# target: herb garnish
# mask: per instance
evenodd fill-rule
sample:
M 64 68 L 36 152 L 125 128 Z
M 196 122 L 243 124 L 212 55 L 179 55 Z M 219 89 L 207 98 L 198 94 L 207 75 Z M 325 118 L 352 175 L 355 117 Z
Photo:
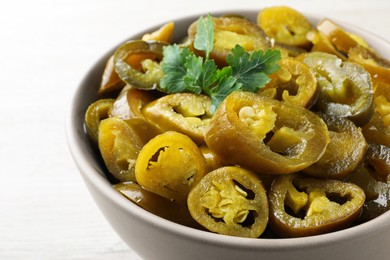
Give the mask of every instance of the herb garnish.
M 190 92 L 198 94 L 202 93 L 210 96 L 212 103 L 212 111 L 214 111 L 223 100 L 232 92 L 236 90 L 240 90 L 252 92 L 256 92 L 270 81 L 268 75 L 278 70 L 279 66 L 277 63 L 281 57 L 280 51 L 270 49 L 265 51 L 259 50 L 249 53 L 240 45 L 236 45 L 227 56 L 226 60 L 228 65 L 220 69 L 209 56 L 213 48 L 214 38 L 214 24 L 210 14 L 206 17 L 200 17 L 198 21 L 196 37 L 195 36 L 194 46 L 197 50 L 204 51 L 206 57 L 197 56 L 186 47 L 183 48 L 176 44 L 165 46 L 163 52 L 163 58 L 161 65 L 164 75 L 160 83 L 160 88 L 168 93 Z

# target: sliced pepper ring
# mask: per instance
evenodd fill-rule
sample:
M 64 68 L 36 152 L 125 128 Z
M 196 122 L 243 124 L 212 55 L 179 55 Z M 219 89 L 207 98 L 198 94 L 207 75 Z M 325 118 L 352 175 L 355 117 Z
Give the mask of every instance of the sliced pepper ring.
M 279 61 L 280 69 L 275 73 L 271 75 L 272 81 L 263 88 L 260 93 L 269 96 L 278 100 L 282 100 L 295 105 L 308 108 L 314 103 L 318 95 L 317 88 L 317 81 L 313 72 L 307 65 L 297 60 L 289 59 L 286 58 Z
M 187 135 L 198 144 L 204 144 L 204 132 L 209 123 L 211 116 L 211 101 L 209 97 L 204 95 L 199 95 L 191 93 L 177 93 L 164 96 L 146 105 L 142 110 L 142 112 L 146 119 L 160 127 L 164 131 L 176 131 Z
M 360 187 L 354 184 L 330 179 L 323 179 L 305 178 L 295 174 L 289 175 L 282 175 L 275 179 L 272 185 L 269 193 L 270 213 L 270 223 L 272 230 L 282 237 L 298 237 L 316 235 L 334 231 L 348 227 L 360 214 L 365 201 L 365 193 Z
M 98 141 L 99 126 L 101 121 L 104 119 L 109 117 L 109 114 L 115 101 L 114 99 L 100 99 L 91 104 L 87 109 L 85 115 L 85 123 L 86 129 L 88 134 L 95 143 L 99 142 Z
M 196 144 L 187 136 L 177 132 L 172 131 L 168 131 L 153 138 L 143 147 L 138 156 L 135 166 L 135 176 L 137 183 L 146 189 L 159 195 L 182 204 L 186 204 L 188 194 L 191 189 L 205 174 L 206 164 L 204 157 Z
M 329 135 L 326 125 L 320 117 L 309 110 L 265 97 L 258 94 L 240 91 L 236 91 L 229 95 L 219 106 L 212 118 L 209 126 L 205 134 L 205 140 L 210 149 L 231 163 L 242 166 L 255 172 L 269 174 L 285 174 L 299 171 L 318 161 L 324 152 L 329 141 Z
M 315 70 L 316 75 L 319 88 L 319 96 L 315 105 L 318 109 L 325 113 L 341 117 L 345 117 L 349 119 L 359 126 L 365 125 L 370 119 L 374 111 L 373 94 L 373 87 L 370 75 L 363 67 L 355 63 L 348 62 L 344 62 L 336 56 L 331 54 L 320 52 L 312 52 L 301 55 L 303 62 Z
M 258 49 L 265 50 L 271 47 L 271 42 L 264 32 L 258 25 L 247 19 L 237 16 L 225 16 L 221 17 L 213 17 L 214 27 L 214 44 L 212 52 L 210 54 L 210 58 L 215 60 L 216 64 L 221 67 L 226 66 L 227 65 L 226 58 L 229 52 L 238 44 L 243 47 L 247 51 L 253 51 Z M 197 30 L 197 21 L 189 26 L 188 31 L 189 39 L 194 42 Z M 193 51 L 198 54 L 202 55 L 203 53 L 194 49 Z
M 366 141 L 360 129 L 351 121 L 345 118 L 328 115 L 320 112 L 319 115 L 324 121 L 328 127 L 330 137 L 330 141 L 325 152 L 318 162 L 315 163 L 307 168 L 303 169 L 303 172 L 314 177 L 328 178 L 341 179 L 345 177 L 357 168 L 364 159 L 368 146 Z
M 309 31 L 313 30 L 313 27 L 306 17 L 302 14 L 295 10 L 289 7 L 285 6 L 277 6 L 275 7 L 270 7 L 262 9 L 259 13 L 257 19 L 257 23 L 266 33 L 270 38 L 274 38 L 276 42 L 287 44 L 293 46 L 306 48 L 310 47 L 311 43 L 307 40 L 306 35 Z
M 153 95 L 153 91 L 147 91 L 136 88 L 130 85 L 126 85 L 125 87 L 118 96 L 115 101 L 110 112 L 110 116 L 115 116 L 122 119 L 139 118 L 144 118 L 144 117 L 141 111 L 144 106 L 157 98 Z
M 124 182 L 113 185 L 113 188 L 123 195 L 125 197 L 137 205 L 154 214 L 165 219 L 187 226 L 195 228 L 200 228 L 201 226 L 195 221 L 194 221 L 189 212 L 187 207 L 185 206 L 160 196 L 143 188 L 138 184 L 134 182 Z
M 111 117 L 105 119 L 100 122 L 98 140 L 99 148 L 103 159 L 109 171 L 117 180 L 124 181 L 135 181 L 135 162 L 139 152 L 144 144 L 137 132 L 125 121 L 115 117 Z
M 163 73 L 158 63 L 163 58 L 163 47 L 167 45 L 166 43 L 155 41 L 132 40 L 121 45 L 114 53 L 114 62 L 115 70 L 121 79 L 128 84 L 133 85 L 138 88 L 150 90 L 157 88 L 162 77 Z
M 215 170 L 205 175 L 189 194 L 187 204 L 193 218 L 200 224 L 209 230 L 221 234 L 235 236 L 256 238 L 260 236 L 267 227 L 269 210 L 266 192 L 259 178 L 254 174 L 242 168 L 234 166 L 227 166 Z
M 390 147 L 384 145 L 376 144 L 369 144 L 368 153 L 367 151 L 366 161 L 368 165 L 372 167 L 373 170 L 371 172 L 372 176 L 379 181 L 385 182 L 389 182 L 390 180 Z

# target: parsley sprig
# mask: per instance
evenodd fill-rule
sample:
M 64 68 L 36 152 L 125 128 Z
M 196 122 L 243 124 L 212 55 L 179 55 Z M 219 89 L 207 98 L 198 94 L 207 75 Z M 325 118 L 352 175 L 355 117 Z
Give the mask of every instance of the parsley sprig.
M 271 80 L 267 75 L 277 71 L 279 67 L 277 63 L 281 57 L 280 51 L 270 49 L 265 51 L 259 50 L 249 53 L 240 45 L 236 45 L 227 56 L 226 59 L 228 66 L 222 68 L 218 68 L 213 59 L 208 58 L 213 49 L 214 37 L 214 24 L 211 15 L 205 17 L 199 17 L 196 36 L 193 47 L 205 53 L 205 59 L 201 56 L 197 56 L 186 47 L 181 47 L 176 44 L 165 46 L 163 52 L 163 58 L 161 65 L 164 75 L 160 83 L 160 88 L 167 93 L 171 93 L 190 92 L 198 94 L 205 94 L 211 97 L 212 105 L 213 112 L 223 100 L 233 91 L 238 90 L 256 92 Z

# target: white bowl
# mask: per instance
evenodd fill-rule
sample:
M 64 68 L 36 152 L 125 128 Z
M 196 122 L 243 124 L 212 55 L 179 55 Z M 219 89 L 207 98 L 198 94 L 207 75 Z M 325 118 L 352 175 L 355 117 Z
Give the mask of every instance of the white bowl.
M 88 105 L 98 98 L 97 91 L 105 64 L 119 44 L 98 60 L 87 74 L 74 94 L 66 125 L 68 144 L 71 152 L 85 183 L 98 206 L 110 224 L 128 246 L 145 259 L 268 259 L 268 260 L 285 258 L 291 260 L 314 259 L 318 260 L 323 259 L 390 259 L 390 211 L 368 222 L 340 231 L 311 237 L 284 239 L 254 239 L 225 236 L 186 227 L 161 218 L 146 211 L 132 203 L 112 188 L 111 183 L 106 179 L 99 153 L 92 147 L 84 128 L 84 114 Z M 362 36 L 381 54 L 386 58 L 390 58 L 390 44 L 379 37 L 350 25 L 336 21 L 349 31 L 357 33 Z M 186 34 L 187 27 L 203 13 L 175 20 L 175 40 Z M 257 11 L 233 11 L 229 10 L 212 14 L 217 16 L 228 13 L 240 13 L 256 22 Z M 139 39 L 144 33 L 153 31 L 162 25 L 158 25 L 153 28 L 149 28 L 130 37 L 129 39 Z M 321 17 L 306 16 L 315 24 Z

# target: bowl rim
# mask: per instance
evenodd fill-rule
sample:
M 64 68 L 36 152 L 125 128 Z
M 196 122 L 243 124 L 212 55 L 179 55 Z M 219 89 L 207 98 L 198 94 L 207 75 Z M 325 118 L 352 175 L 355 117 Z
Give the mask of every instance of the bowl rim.
M 372 236 L 390 226 L 390 211 L 386 212 L 379 216 L 367 222 L 345 229 L 329 233 L 307 237 L 291 238 L 244 238 L 217 234 L 188 227 L 169 221 L 151 213 L 132 203 L 127 199 L 112 188 L 111 183 L 104 177 L 89 163 L 89 159 L 79 137 L 79 119 L 80 117 L 78 104 L 80 99 L 80 93 L 83 89 L 88 78 L 93 72 L 121 43 L 119 43 L 96 61 L 85 75 L 79 85 L 71 96 L 69 108 L 66 114 L 65 123 L 65 131 L 68 147 L 75 163 L 85 183 L 86 184 L 93 185 L 103 193 L 110 201 L 123 210 L 144 222 L 149 224 L 166 232 L 171 232 L 178 236 L 204 243 L 209 243 L 217 245 L 269 251 L 276 251 L 280 252 L 315 247 L 338 243 L 343 240 L 354 239 Z M 374 34 L 356 26 L 331 17 L 327 17 L 353 31 L 368 35 L 371 40 L 386 46 L 387 44 L 390 52 L 390 42 Z M 232 10 L 221 10 L 208 12 L 214 15 L 221 15 L 229 13 L 251 14 L 252 16 L 260 10 L 244 9 L 239 9 Z M 177 17 L 170 20 L 179 23 L 185 21 L 195 20 L 206 13 L 195 13 L 195 14 Z M 129 38 L 123 41 L 139 38 L 143 34 L 154 30 L 164 24 L 162 23 L 131 34 Z M 313 15 L 302 12 L 310 21 L 317 21 L 324 17 L 320 15 Z

